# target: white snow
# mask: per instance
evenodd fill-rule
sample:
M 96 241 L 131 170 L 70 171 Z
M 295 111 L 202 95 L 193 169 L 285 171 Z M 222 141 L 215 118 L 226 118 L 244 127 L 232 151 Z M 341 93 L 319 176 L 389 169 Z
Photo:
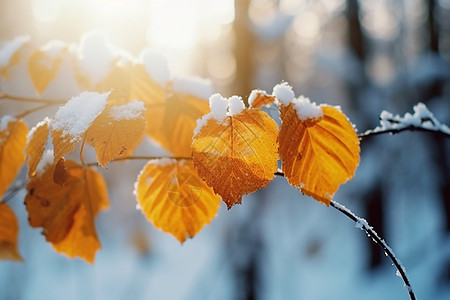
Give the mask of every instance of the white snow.
M 258 96 L 259 95 L 265 96 L 269 96 L 266 91 L 262 90 L 255 89 L 257 90 L 252 90 L 248 98 L 248 102 L 250 106 L 251 106 Z
M 214 117 L 213 113 L 209 113 L 196 120 L 196 124 L 197 124 L 196 128 L 194 129 L 193 136 L 196 136 L 200 131 L 202 127 L 206 125 L 207 121 L 212 118 L 214 118 Z
M 41 121 L 34 126 L 29 132 L 27 136 L 27 140 L 28 142 L 33 138 L 34 134 L 38 127 L 45 125 L 43 124 L 48 124 L 50 123 L 50 119 L 47 117 L 45 117 L 44 120 Z
M 279 84 L 278 84 L 273 88 L 273 92 L 272 95 L 278 99 L 281 103 L 281 104 L 286 106 L 294 100 L 295 96 L 291 86 L 288 83 L 284 82 Z
M 103 110 L 110 92 L 103 93 L 91 92 L 84 92 L 72 98 L 63 106 L 59 108 L 51 125 L 53 130 L 61 130 L 63 137 L 67 135 L 72 137 L 71 141 L 76 142 L 80 140 L 82 135 L 88 128 L 93 121 Z
M 111 109 L 109 115 L 116 120 L 125 120 L 134 119 L 142 116 L 144 111 L 145 111 L 145 107 L 143 102 L 138 100 L 134 100 L 126 104 L 114 106 Z
M 167 58 L 161 53 L 151 50 L 147 49 L 142 52 L 140 56 L 140 60 L 144 65 L 146 70 L 150 75 L 153 80 L 162 86 L 164 86 L 169 81 L 170 77 L 170 73 Z
M 54 40 L 45 44 L 41 49 L 51 61 L 55 60 L 57 57 L 66 46 L 67 48 L 67 44 L 66 44 L 62 41 L 58 40 Z
M 0 131 L 2 131 L 7 130 L 9 122 L 14 121 L 17 119 L 12 116 L 8 115 L 4 115 L 0 120 Z
M 302 96 L 300 96 L 292 101 L 294 108 L 296 111 L 299 119 L 303 121 L 309 119 L 319 119 L 323 117 L 323 113 L 321 108 L 315 102 L 311 102 L 309 98 Z
M 223 122 L 227 115 L 227 111 L 229 103 L 228 99 L 227 99 L 223 97 L 219 94 L 213 94 L 209 99 L 209 101 L 211 112 L 215 119 L 219 121 L 219 122 Z
M 206 79 L 195 77 L 174 77 L 172 80 L 172 85 L 174 92 L 184 93 L 192 95 L 203 99 L 207 99 L 211 96 L 213 92 L 212 85 L 210 81 Z
M 84 74 L 90 78 L 91 82 L 94 86 L 107 76 L 110 70 L 112 61 L 114 57 L 114 50 L 112 46 L 108 41 L 105 35 L 97 31 L 91 31 L 82 36 L 78 50 L 79 62 Z
M 445 124 L 440 123 L 428 109 L 424 103 L 418 102 L 413 108 L 415 114 L 413 114 L 407 112 L 403 117 L 399 115 L 395 115 L 390 112 L 386 111 L 382 111 L 380 115 L 380 124 L 382 125 L 377 127 L 372 130 L 367 130 L 363 135 L 367 134 L 395 130 L 401 130 L 405 128 L 410 127 L 422 128 L 435 131 L 440 131 L 446 134 L 450 134 L 450 128 Z
M 36 175 L 34 176 L 40 176 L 44 173 L 47 168 L 53 164 L 54 160 L 54 155 L 53 150 L 46 150 L 43 155 L 36 168 Z
M 229 116 L 233 116 L 238 114 L 242 112 L 245 108 L 245 106 L 243 102 L 241 97 L 237 96 L 233 96 L 228 99 L 229 103 L 228 104 L 228 111 L 227 115 Z
M 19 36 L 4 45 L 0 50 L 0 67 L 6 67 L 9 63 L 14 54 L 26 43 L 30 40 L 30 36 Z

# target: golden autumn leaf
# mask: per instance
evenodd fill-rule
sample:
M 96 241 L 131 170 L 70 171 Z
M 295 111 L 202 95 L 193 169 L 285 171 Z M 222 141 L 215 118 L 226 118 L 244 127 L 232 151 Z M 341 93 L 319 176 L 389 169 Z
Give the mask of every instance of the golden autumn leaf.
M 32 82 L 38 94 L 41 94 L 46 88 L 51 81 L 55 79 L 59 71 L 60 67 L 65 55 L 68 53 L 68 49 L 66 45 L 62 42 L 58 41 L 54 41 L 46 45 L 40 49 L 37 49 L 31 52 L 28 61 L 28 71 Z
M 108 105 L 106 109 L 93 121 L 86 134 L 86 141 L 93 146 L 96 152 L 97 160 L 100 165 L 105 167 L 108 162 L 117 158 L 133 152 L 136 147 L 140 144 L 145 134 L 145 107 L 142 101 L 135 100 L 126 104 L 120 105 Z
M 55 163 L 66 154 L 72 152 L 77 144 L 85 138 L 85 134 L 91 124 L 104 109 L 110 92 L 101 93 L 91 92 L 84 92 L 79 95 L 70 99 L 66 104 L 59 108 L 51 124 L 52 130 L 52 140 L 54 151 Z
M 6 203 L 0 202 L 0 259 L 4 260 L 23 261 L 23 259 L 19 252 L 17 247 L 18 239 L 19 224 L 17 218 L 12 210 Z
M 21 50 L 28 44 L 29 40 L 29 36 L 20 36 L 6 43 L 0 50 L 0 75 L 3 79 L 7 79 L 9 75 L 8 70 L 16 65 L 20 62 L 21 54 Z
M 275 100 L 275 96 L 269 95 L 264 91 L 260 90 L 253 90 L 250 95 L 248 99 L 249 104 L 251 108 L 258 108 L 272 104 Z
M 339 109 L 326 105 L 316 106 L 307 99 L 302 97 L 286 106 L 282 105 L 281 110 L 281 117 L 282 123 L 279 136 L 279 152 L 282 162 L 282 166 L 284 174 L 290 184 L 299 189 L 305 194 L 328 206 L 339 186 L 341 184 L 352 178 L 360 159 L 359 139 L 352 125 L 344 114 Z
M 65 162 L 67 177 L 64 185 L 57 185 L 53 180 L 55 165 L 48 165 L 43 173 L 31 178 L 27 185 L 27 194 L 25 200 L 26 208 L 28 212 L 30 225 L 35 228 L 42 227 L 47 241 L 51 243 L 56 251 L 65 254 L 70 257 L 79 257 L 93 264 L 96 251 L 101 248 L 94 221 L 99 212 L 109 206 L 105 182 L 100 174 L 91 168 L 86 169 L 71 160 Z
M 25 160 L 24 150 L 27 140 L 28 128 L 25 122 L 21 121 L 9 116 L 3 116 L 0 121 L 0 196 L 3 195 L 9 186 L 14 180 L 18 174 Z
M 26 156 L 28 163 L 28 176 L 34 176 L 36 172 L 36 168 L 38 164 L 41 159 L 44 152 L 48 137 L 50 119 L 46 118 L 41 122 L 40 122 L 34 127 L 33 127 L 28 135 L 28 139 L 25 152 L 26 152 Z
M 167 98 L 164 104 L 159 106 L 153 105 L 148 108 L 147 113 L 147 119 L 148 119 L 146 131 L 150 137 L 160 143 L 162 147 L 174 155 L 179 156 L 189 157 L 191 153 L 191 146 L 193 134 L 196 124 L 196 120 L 210 111 L 208 102 L 204 99 L 193 95 L 180 93 L 174 93 Z
M 175 237 L 182 243 L 188 238 L 194 237 L 205 225 L 210 223 L 217 213 L 220 203 L 220 199 L 208 185 L 204 181 L 199 178 L 192 161 L 182 160 L 178 161 L 173 159 L 150 160 L 138 176 L 135 189 L 135 194 L 142 211 L 149 221 L 153 223 L 155 227 L 171 234 Z
M 228 105 L 217 94 L 210 97 L 212 112 L 200 119 L 192 144 L 192 157 L 199 174 L 215 192 L 221 196 L 229 209 L 236 203 L 241 203 L 242 195 L 251 193 L 268 185 L 277 170 L 277 140 L 278 130 L 277 125 L 265 112 L 254 109 L 243 109 L 243 104 L 239 97 L 231 97 Z M 228 107 L 228 113 L 223 110 Z

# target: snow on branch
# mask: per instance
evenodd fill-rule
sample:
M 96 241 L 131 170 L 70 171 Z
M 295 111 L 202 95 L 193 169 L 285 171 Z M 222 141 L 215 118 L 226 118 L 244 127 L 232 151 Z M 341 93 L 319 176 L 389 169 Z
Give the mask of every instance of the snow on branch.
M 394 134 L 404 131 L 417 131 L 436 132 L 444 135 L 450 138 L 450 129 L 446 124 L 442 124 L 428 109 L 424 103 L 419 102 L 413 107 L 414 113 L 407 113 L 403 116 L 395 115 L 387 111 L 383 111 L 380 115 L 380 121 L 381 125 L 371 130 L 369 130 L 359 135 L 360 138 L 374 135 L 387 133 Z

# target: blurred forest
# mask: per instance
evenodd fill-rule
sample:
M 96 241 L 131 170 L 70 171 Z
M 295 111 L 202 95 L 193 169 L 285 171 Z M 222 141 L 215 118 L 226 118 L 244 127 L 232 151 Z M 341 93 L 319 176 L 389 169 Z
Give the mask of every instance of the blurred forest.
M 404 115 L 418 102 L 424 102 L 441 123 L 450 124 L 450 0 L 339 0 L 301 1 L 289 0 L 145 1 L 97 0 L 93 1 L 3 0 L 0 4 L 0 41 L 6 41 L 20 35 L 28 35 L 37 47 L 52 39 L 75 42 L 87 31 L 97 29 L 105 33 L 112 44 L 135 55 L 145 48 L 157 49 L 167 55 L 172 73 L 210 78 L 216 90 L 226 96 L 237 94 L 245 99 L 254 88 L 270 91 L 275 84 L 287 80 L 297 95 L 304 95 L 319 103 L 338 104 L 360 132 L 376 127 L 382 110 Z M 36 229 L 29 228 L 23 203 L 24 190 L 9 202 L 21 220 L 20 249 L 26 263 L 0 262 L 0 299 L 6 299 L 266 299 L 408 299 L 408 295 L 390 262 L 381 250 L 346 218 L 334 210 L 319 204 L 288 185 L 283 178 L 276 178 L 267 188 L 245 197 L 242 205 L 227 211 L 223 204 L 215 220 L 195 237 L 181 246 L 170 236 L 154 229 L 137 209 L 131 186 L 144 162 L 131 161 L 123 164 L 111 164 L 106 172 L 112 208 L 96 220 L 103 249 L 97 253 L 96 265 L 91 266 L 79 260 L 69 260 L 53 251 Z M 405 266 L 418 299 L 450 299 L 450 140 L 437 134 L 416 132 L 405 132 L 394 136 L 384 135 L 370 137 L 361 141 L 361 162 L 353 180 L 340 187 L 335 199 L 366 219 L 389 244 Z M 11 75 L 10 94 L 35 96 L 27 76 L 19 73 Z M 65 87 L 55 85 L 45 96 L 70 94 Z M 15 110 L 14 103 L 0 101 L 1 114 Z M 42 118 L 42 114 L 26 120 L 33 125 Z M 149 145 L 154 153 L 163 153 L 154 145 Z

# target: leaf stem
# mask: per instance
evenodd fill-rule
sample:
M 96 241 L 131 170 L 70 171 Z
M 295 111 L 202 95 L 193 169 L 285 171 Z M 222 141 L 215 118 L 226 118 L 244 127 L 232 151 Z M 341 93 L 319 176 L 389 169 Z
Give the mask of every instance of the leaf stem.
M 162 159 L 167 158 L 177 160 L 192 160 L 192 157 L 183 157 L 165 156 L 130 156 L 126 157 L 122 157 L 115 159 L 109 162 L 115 162 L 129 160 L 149 160 Z M 91 163 L 87 163 L 86 166 L 98 166 L 98 162 L 89 162 Z
M 405 268 L 395 255 L 391 248 L 388 245 L 377 233 L 367 222 L 366 220 L 356 215 L 350 210 L 344 206 L 333 200 L 331 200 L 330 206 L 334 208 L 345 215 L 356 223 L 356 227 L 361 229 L 365 231 L 368 236 L 372 238 L 373 241 L 381 247 L 384 252 L 391 260 L 398 271 L 398 273 L 401 277 L 408 292 L 409 296 L 411 300 L 415 300 L 416 298 L 409 280 L 406 273 Z
M 7 100 L 23 102 L 27 102 L 40 103 L 56 105 L 60 104 L 64 104 L 68 101 L 67 100 L 55 99 L 56 100 L 46 99 L 33 98 L 16 96 L 5 93 L 0 91 L 0 100 Z

